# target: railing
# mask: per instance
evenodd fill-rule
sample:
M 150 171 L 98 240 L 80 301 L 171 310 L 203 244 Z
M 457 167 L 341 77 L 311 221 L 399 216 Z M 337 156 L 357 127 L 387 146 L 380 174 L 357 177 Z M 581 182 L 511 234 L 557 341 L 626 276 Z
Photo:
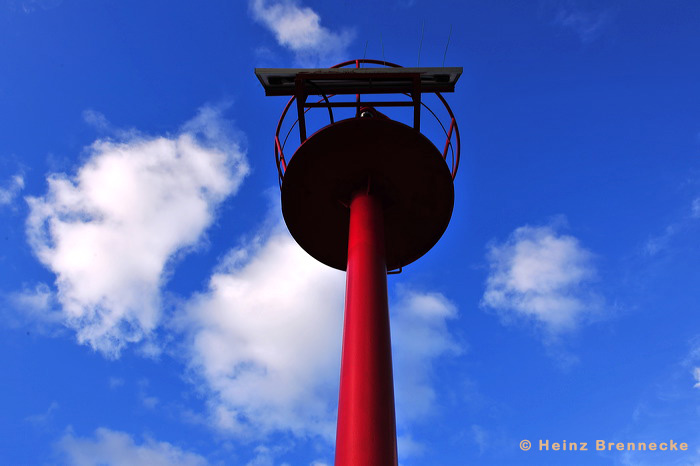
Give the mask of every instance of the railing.
M 450 119 L 448 130 L 432 109 L 422 101 L 419 81 L 414 78 L 414 90 L 410 93 L 402 92 L 400 93 L 412 99 L 409 101 L 361 102 L 361 93 L 356 94 L 355 102 L 330 102 L 337 94 L 325 95 L 319 87 L 320 99 L 316 102 L 307 103 L 305 95 L 303 101 L 296 95 L 291 97 L 284 109 L 278 123 L 275 134 L 275 156 L 280 187 L 281 187 L 288 162 L 284 155 L 284 148 L 291 132 L 298 124 L 300 132 L 300 139 L 302 143 L 306 138 L 306 129 L 305 114 L 312 108 L 324 107 L 328 109 L 330 122 L 332 125 L 335 121 L 332 108 L 345 107 L 355 107 L 358 113 L 361 106 L 381 107 L 414 106 L 414 128 L 420 132 L 420 107 L 427 109 L 439 124 L 446 137 L 444 148 L 442 152 L 443 159 L 447 162 L 448 150 L 451 154 L 451 159 L 448 165 L 451 170 L 451 177 L 455 179 L 460 159 L 460 138 L 458 125 L 451 108 L 439 91 L 434 93 L 446 109 Z M 393 68 L 403 68 L 399 65 L 380 60 L 368 59 L 355 59 L 338 64 L 330 68 L 342 68 L 353 64 L 357 69 L 362 64 L 382 65 Z M 280 134 L 282 125 L 289 110 L 295 101 L 297 101 L 298 116 L 285 135 L 284 140 L 280 142 Z M 304 79 L 313 86 L 313 76 Z M 454 145 L 452 141 L 454 136 Z

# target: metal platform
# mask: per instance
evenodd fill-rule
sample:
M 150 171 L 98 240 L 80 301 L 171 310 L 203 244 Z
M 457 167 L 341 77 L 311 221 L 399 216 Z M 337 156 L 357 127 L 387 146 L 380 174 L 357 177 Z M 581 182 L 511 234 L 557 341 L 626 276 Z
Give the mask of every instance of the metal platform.
M 427 67 L 405 68 L 392 67 L 390 68 L 320 68 L 316 69 L 304 68 L 256 68 L 255 73 L 263 87 L 267 96 L 289 96 L 298 94 L 300 84 L 306 95 L 340 94 L 401 93 L 413 92 L 417 83 L 422 92 L 453 92 L 456 83 L 462 72 L 462 67 Z
M 326 126 L 305 140 L 292 157 L 285 172 L 282 187 L 282 209 L 285 221 L 291 234 L 302 248 L 319 261 L 339 270 L 346 270 L 349 218 L 348 205 L 353 194 L 359 190 L 367 190 L 380 198 L 384 209 L 387 270 L 398 269 L 418 259 L 434 246 L 447 228 L 453 210 L 454 192 L 452 175 L 439 150 L 422 134 L 409 126 L 392 120 L 376 118 L 351 118 Z

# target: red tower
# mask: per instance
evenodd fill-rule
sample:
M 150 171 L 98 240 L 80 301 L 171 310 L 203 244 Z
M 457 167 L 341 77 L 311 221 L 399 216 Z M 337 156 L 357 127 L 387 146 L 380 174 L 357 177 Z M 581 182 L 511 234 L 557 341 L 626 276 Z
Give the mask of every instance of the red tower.
M 453 180 L 457 172 L 460 151 L 458 125 L 441 92 L 452 92 L 462 68 L 405 68 L 383 61 L 363 59 L 345 62 L 328 69 L 255 69 L 268 96 L 292 96 L 284 109 L 275 133 L 275 152 L 282 199 L 282 212 L 289 231 L 300 246 L 316 259 L 334 268 L 346 271 L 346 293 L 335 462 L 336 466 L 384 466 L 397 464 L 395 413 L 386 275 L 418 259 L 435 245 L 449 224 L 454 204 Z M 421 109 L 425 108 L 438 119 L 421 97 L 427 93 L 435 94 L 450 116 L 449 130 L 438 120 L 446 138 L 442 153 L 421 131 Z M 307 138 L 307 111 L 317 107 L 327 109 L 330 123 Z M 394 120 L 378 111 L 379 107 L 402 107 L 412 109 L 412 126 Z M 299 127 L 300 145 L 288 160 L 284 154 L 285 144 L 294 127 Z M 285 117 L 295 101 L 298 116 L 282 141 L 280 134 Z M 355 109 L 347 118 L 336 121 L 334 110 Z M 366 95 L 385 96 L 383 100 L 364 101 Z M 319 101 L 307 101 L 311 96 L 319 96 Z

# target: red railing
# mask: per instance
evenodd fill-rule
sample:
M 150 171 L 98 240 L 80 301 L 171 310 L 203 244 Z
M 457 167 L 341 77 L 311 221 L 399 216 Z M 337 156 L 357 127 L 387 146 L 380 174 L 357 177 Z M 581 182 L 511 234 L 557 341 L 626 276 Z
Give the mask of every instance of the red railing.
M 421 99 L 421 93 L 418 81 L 414 80 L 416 88 L 413 93 L 402 93 L 413 100 L 409 102 L 366 102 L 367 106 L 414 106 L 414 127 L 420 131 L 420 107 L 426 108 L 438 122 L 446 136 L 446 140 L 442 154 L 446 163 L 448 150 L 451 152 L 450 166 L 452 178 L 455 179 L 460 159 L 460 138 L 458 125 L 453 112 L 446 100 L 439 92 L 434 92 L 447 111 L 450 119 L 449 129 L 446 129 L 441 120 Z M 284 155 L 284 148 L 288 138 L 295 126 L 299 125 L 301 143 L 306 139 L 305 114 L 312 108 L 324 107 L 328 108 L 330 121 L 334 123 L 334 117 L 332 111 L 332 107 L 355 107 L 359 109 L 363 104 L 361 100 L 361 93 L 357 93 L 355 102 L 337 102 L 331 103 L 330 99 L 337 94 L 323 95 L 316 103 L 298 102 L 298 117 L 288 131 L 283 141 L 280 141 L 280 132 L 286 116 L 293 103 L 297 100 L 297 96 L 291 97 L 284 109 L 278 123 L 275 134 L 275 155 L 279 181 L 281 187 L 288 162 Z M 368 59 L 357 59 L 348 61 L 335 65 L 330 68 L 339 68 L 354 64 L 357 69 L 362 64 L 370 64 L 396 68 L 401 68 L 400 65 L 380 60 Z M 454 145 L 452 141 L 453 135 L 455 140 Z

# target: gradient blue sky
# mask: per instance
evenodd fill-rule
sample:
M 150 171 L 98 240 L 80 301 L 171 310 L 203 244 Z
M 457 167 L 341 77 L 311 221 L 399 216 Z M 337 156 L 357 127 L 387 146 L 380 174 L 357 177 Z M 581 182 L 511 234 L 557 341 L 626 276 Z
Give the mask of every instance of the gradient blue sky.
M 416 66 L 446 66 L 465 68 L 454 94 L 446 95 L 460 123 L 463 148 L 452 223 L 440 243 L 420 261 L 389 277 L 400 461 L 404 465 L 612 464 L 617 465 L 700 464 L 700 3 L 695 2 L 546 0 L 529 2 L 253 0 L 249 1 L 0 0 L 0 304 L 0 461 L 4 464 L 132 464 L 332 465 L 344 285 L 343 274 L 318 264 L 294 244 L 280 219 L 272 137 L 285 98 L 266 98 L 253 72 L 254 67 L 324 66 L 365 56 Z M 536 451 L 539 441 L 687 442 L 687 452 Z M 533 451 L 520 451 L 522 439 L 533 441 Z

